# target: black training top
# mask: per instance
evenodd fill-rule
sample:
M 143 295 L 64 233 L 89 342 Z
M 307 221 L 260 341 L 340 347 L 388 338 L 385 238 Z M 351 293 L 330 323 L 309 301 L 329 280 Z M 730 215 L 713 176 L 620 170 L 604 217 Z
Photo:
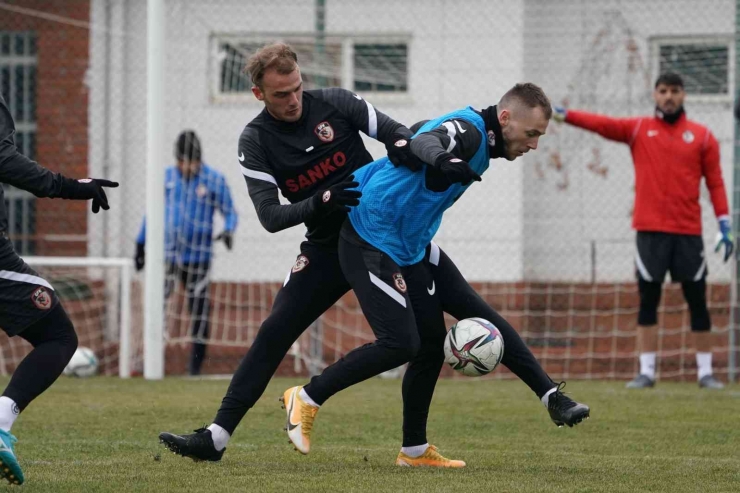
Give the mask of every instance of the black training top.
M 313 197 L 317 192 L 346 180 L 357 169 L 373 160 L 358 131 L 387 144 L 392 141 L 396 132 L 406 136 L 412 135 L 408 129 L 377 110 L 367 101 L 347 90 L 338 88 L 303 91 L 301 118 L 295 122 L 278 121 L 265 109 L 246 126 L 239 139 L 238 159 L 260 222 L 267 231 L 276 232 L 305 222 L 307 228 L 307 238 L 315 243 L 336 245 L 339 229 L 347 214 L 337 211 L 323 215 L 315 209 Z M 278 189 L 291 204 L 281 206 L 278 196 Z

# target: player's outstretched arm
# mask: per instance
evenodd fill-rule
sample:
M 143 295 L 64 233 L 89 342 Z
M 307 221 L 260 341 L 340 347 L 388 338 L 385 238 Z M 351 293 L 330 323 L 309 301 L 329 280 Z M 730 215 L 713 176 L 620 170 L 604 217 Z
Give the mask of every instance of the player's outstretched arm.
M 41 166 L 36 162 L 21 154 L 15 145 L 14 139 L 15 129 L 11 114 L 3 98 L 0 95 L 0 182 L 9 184 L 32 193 L 38 197 L 62 198 L 66 199 L 87 200 L 93 199 L 92 210 L 96 214 L 101 208 L 108 211 L 109 207 L 104 187 L 118 187 L 118 183 L 109 180 L 88 178 L 79 180 L 75 180 L 53 172 Z
M 583 129 L 597 133 L 605 138 L 616 141 L 631 144 L 641 120 L 641 118 L 615 118 L 599 114 L 567 109 L 561 106 L 554 106 L 552 114 L 552 119 L 558 122 L 564 122 Z

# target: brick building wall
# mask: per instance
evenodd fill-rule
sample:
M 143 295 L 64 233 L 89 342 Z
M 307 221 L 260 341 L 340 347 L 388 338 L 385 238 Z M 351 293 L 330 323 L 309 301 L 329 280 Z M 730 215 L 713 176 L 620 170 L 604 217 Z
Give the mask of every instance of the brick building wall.
M 22 13 L 2 10 L 0 14 L 0 32 L 29 31 L 35 33 L 37 42 L 36 118 L 37 122 L 36 145 L 36 158 L 43 166 L 71 177 L 86 177 L 88 173 L 88 89 L 84 81 L 89 63 L 89 32 L 87 28 Z M 38 199 L 36 203 L 36 255 L 85 255 L 87 250 L 86 240 L 60 241 L 58 235 L 87 235 L 87 204 L 82 202 Z M 90 22 L 90 0 L 8 0 L 8 4 L 82 22 Z
M 546 370 L 555 378 L 563 377 L 630 378 L 637 371 L 636 340 L 639 299 L 635 283 L 605 283 L 591 284 L 518 282 L 514 283 L 471 283 L 477 292 L 517 330 Z M 680 284 L 665 284 L 659 314 L 658 327 L 660 331 L 660 370 L 665 380 L 695 380 L 696 368 L 688 308 L 683 298 Z M 214 301 L 213 312 L 220 315 L 211 321 L 211 332 L 218 339 L 228 341 L 249 340 L 248 333 L 254 334 L 272 306 L 272 298 L 282 284 L 275 283 L 268 289 L 248 289 L 246 285 L 232 284 L 232 288 L 216 283 L 211 289 L 224 295 Z M 324 362 L 328 364 L 361 344 L 375 339 L 360 310 L 355 296 L 351 291 L 323 315 Z M 730 285 L 726 284 L 708 284 L 707 296 L 713 327 L 714 366 L 716 374 L 723 379 L 727 376 Z M 203 369 L 204 373 L 233 373 L 247 348 L 211 345 Z M 190 343 L 166 345 L 166 374 L 182 374 L 186 372 L 190 349 Z M 176 292 L 172 302 L 178 306 L 168 313 L 179 313 L 177 320 L 169 320 L 170 335 L 189 334 L 189 319 L 182 292 Z M 293 356 L 287 356 L 277 373 L 283 375 L 293 375 Z M 503 367 L 493 377 L 514 377 Z M 453 376 L 454 372 L 445 365 L 442 375 Z M 448 327 L 455 322 L 448 318 Z

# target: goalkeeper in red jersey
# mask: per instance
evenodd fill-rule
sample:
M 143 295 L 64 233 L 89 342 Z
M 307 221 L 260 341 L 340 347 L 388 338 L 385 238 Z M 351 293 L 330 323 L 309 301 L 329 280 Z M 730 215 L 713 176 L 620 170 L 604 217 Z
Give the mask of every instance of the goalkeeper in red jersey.
M 672 282 L 680 282 L 691 313 L 691 328 L 695 336 L 699 386 L 703 388 L 721 389 L 724 385 L 712 375 L 711 321 L 706 299 L 706 284 L 707 266 L 703 245 L 699 194 L 701 178 L 705 178 L 720 231 L 715 251 L 723 248 L 725 262 L 731 257 L 734 247 L 726 192 L 721 172 L 718 142 L 708 128 L 687 118 L 683 105 L 685 94 L 683 81 L 678 74 L 662 74 L 656 81 L 654 95 L 656 105 L 655 114 L 647 117 L 615 118 L 557 107 L 552 115 L 555 119 L 596 133 L 608 139 L 629 144 L 635 168 L 635 194 L 633 228 L 637 231 L 635 260 L 640 298 L 638 318 L 638 345 L 640 353 L 640 371 L 637 377 L 627 384 L 627 388 L 647 388 L 655 385 L 656 354 L 658 345 L 657 313 L 665 273 L 670 271 Z

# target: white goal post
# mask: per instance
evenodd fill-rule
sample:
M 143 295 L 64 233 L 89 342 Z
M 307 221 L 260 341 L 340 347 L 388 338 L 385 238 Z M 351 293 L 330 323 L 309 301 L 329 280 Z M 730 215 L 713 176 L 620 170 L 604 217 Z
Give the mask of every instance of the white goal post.
M 114 305 L 111 309 L 106 310 L 107 315 L 119 318 L 115 320 L 109 320 L 110 326 L 118 326 L 119 347 L 118 354 L 118 373 L 120 378 L 129 378 L 131 374 L 131 363 L 132 357 L 131 342 L 132 278 L 133 260 L 128 258 L 63 257 L 29 256 L 22 258 L 26 263 L 36 269 L 40 267 L 45 268 L 73 267 L 82 268 L 116 268 L 120 270 L 120 277 L 118 285 L 112 287 L 119 290 L 118 295 L 107 297 L 107 303 Z M 120 301 L 120 307 L 115 307 Z

